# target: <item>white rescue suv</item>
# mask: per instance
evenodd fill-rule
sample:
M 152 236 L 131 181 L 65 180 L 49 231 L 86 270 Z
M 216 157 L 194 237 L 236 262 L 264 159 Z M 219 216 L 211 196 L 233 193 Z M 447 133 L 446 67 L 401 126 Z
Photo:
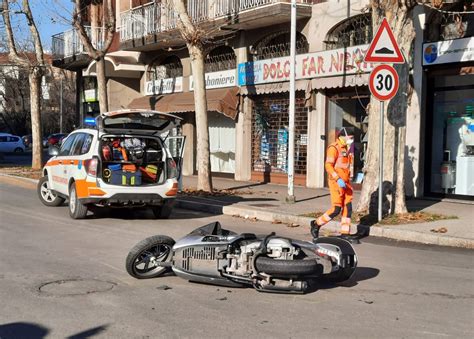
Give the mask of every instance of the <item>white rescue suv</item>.
M 178 191 L 179 161 L 181 154 L 173 157 L 162 135 L 177 126 L 181 119 L 173 115 L 149 110 L 120 110 L 100 114 L 95 120 L 96 127 L 75 130 L 63 140 L 60 148 L 52 146 L 48 149 L 52 157 L 43 168 L 43 175 L 38 184 L 38 196 L 45 206 L 59 206 L 68 198 L 70 216 L 74 219 L 85 218 L 91 206 L 130 207 L 151 207 L 156 218 L 169 218 Z M 181 141 L 180 154 L 184 144 L 184 136 Z

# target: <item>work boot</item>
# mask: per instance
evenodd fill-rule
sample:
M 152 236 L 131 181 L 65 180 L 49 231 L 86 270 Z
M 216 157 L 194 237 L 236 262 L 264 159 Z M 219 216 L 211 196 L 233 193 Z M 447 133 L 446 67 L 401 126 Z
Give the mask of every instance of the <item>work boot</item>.
M 359 236 L 356 234 L 342 234 L 338 236 L 339 238 L 347 241 L 351 243 L 352 244 L 360 244 Z
M 317 239 L 319 236 L 319 230 L 320 226 L 318 224 L 317 226 L 316 220 L 312 220 L 310 223 L 311 229 L 311 235 L 313 236 L 313 240 Z

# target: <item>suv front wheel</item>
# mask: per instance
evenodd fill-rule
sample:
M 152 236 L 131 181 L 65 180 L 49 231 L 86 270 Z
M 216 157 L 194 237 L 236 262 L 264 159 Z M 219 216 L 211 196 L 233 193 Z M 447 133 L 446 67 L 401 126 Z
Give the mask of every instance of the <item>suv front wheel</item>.
M 77 196 L 76 184 L 72 183 L 70 187 L 69 194 L 69 213 L 72 219 L 82 219 L 86 217 L 88 209 L 86 205 L 82 204 L 79 200 Z

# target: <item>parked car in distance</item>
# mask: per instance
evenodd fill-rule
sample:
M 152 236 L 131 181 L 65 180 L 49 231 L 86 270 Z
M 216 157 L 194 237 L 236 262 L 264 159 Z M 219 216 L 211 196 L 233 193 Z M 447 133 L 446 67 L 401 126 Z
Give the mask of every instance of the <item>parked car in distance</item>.
M 25 151 L 25 146 L 21 137 L 9 134 L 2 133 L 1 135 L 0 133 L 0 152 L 10 152 L 21 153 Z
M 22 139 L 24 144 L 26 148 L 30 147 L 32 143 L 32 135 L 30 134 L 31 135 L 26 135 L 22 136 Z
M 52 134 L 48 136 L 47 141 L 48 139 L 48 145 L 59 145 L 63 139 L 67 136 L 67 134 L 61 133 L 55 133 L 57 134 Z

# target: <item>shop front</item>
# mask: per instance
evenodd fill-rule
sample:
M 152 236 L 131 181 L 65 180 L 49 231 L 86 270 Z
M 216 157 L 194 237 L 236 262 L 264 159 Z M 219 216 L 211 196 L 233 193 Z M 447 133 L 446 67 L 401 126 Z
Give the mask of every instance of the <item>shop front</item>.
M 365 112 L 370 99 L 367 85 L 368 75 L 373 66 L 362 61 L 368 45 L 362 45 L 338 49 L 297 55 L 296 60 L 295 152 L 295 184 L 306 185 L 307 166 L 309 157 L 316 157 L 316 154 L 308 154 L 308 142 L 319 143 L 325 138 L 326 146 L 335 141 L 335 131 L 342 127 L 353 127 L 356 133 L 354 173 L 354 177 L 361 183 L 364 154 L 366 148 L 367 116 Z M 242 86 L 241 95 L 248 96 L 253 101 L 252 122 L 252 179 L 283 183 L 287 181 L 288 135 L 288 115 L 289 97 L 288 92 L 289 66 L 290 62 L 288 57 L 277 58 L 239 64 L 239 85 Z M 317 135 L 314 131 L 321 130 L 318 126 L 309 125 L 310 115 L 326 114 L 325 135 L 320 135 L 310 140 L 309 134 Z M 325 113 L 321 111 L 321 106 L 314 110 L 314 99 L 318 92 L 327 98 Z
M 428 43 L 423 45 L 423 63 L 427 76 L 426 132 L 425 171 L 425 195 L 432 196 L 474 200 L 474 37 Z

